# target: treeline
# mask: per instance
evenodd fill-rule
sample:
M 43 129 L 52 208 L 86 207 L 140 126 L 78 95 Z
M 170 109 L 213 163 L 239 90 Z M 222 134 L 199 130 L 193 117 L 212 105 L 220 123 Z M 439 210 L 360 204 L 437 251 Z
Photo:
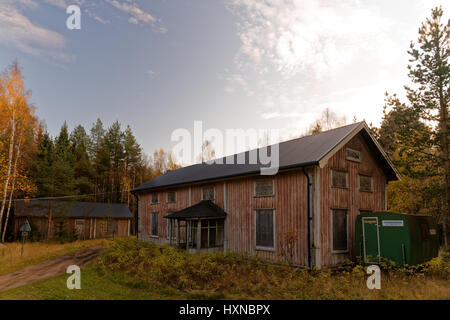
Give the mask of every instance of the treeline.
M 132 131 L 130 125 L 123 129 L 119 121 L 115 121 L 112 125 L 106 128 L 100 119 L 97 120 L 88 131 L 81 125 L 76 126 L 73 130 L 69 131 L 67 124 L 63 124 L 58 135 L 53 138 L 44 130 L 42 126 L 38 128 L 36 139 L 36 151 L 30 174 L 30 179 L 36 187 L 35 197 L 59 197 L 71 195 L 85 195 L 79 199 L 97 202 L 126 203 L 130 206 L 134 201 L 129 191 L 142 183 L 168 171 L 179 167 L 170 153 L 166 153 L 163 149 L 154 152 L 153 156 L 146 156 L 143 152 Z

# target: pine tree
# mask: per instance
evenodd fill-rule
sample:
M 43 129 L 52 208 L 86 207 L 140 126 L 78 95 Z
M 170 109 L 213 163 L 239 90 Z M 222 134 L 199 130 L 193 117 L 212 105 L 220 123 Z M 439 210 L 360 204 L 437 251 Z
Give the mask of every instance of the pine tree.
M 436 124 L 434 132 L 434 142 L 439 148 L 440 152 L 438 160 L 444 168 L 445 172 L 445 180 L 447 191 L 447 207 L 443 222 L 445 238 L 445 246 L 448 247 L 446 231 L 450 209 L 450 173 L 448 109 L 450 102 L 450 19 L 446 22 L 442 24 L 443 8 L 434 8 L 430 17 L 420 26 L 417 44 L 411 43 L 409 53 L 411 57 L 409 67 L 409 77 L 416 86 L 414 88 L 406 87 L 408 93 L 408 97 L 413 107 L 418 109 L 425 120 L 435 122 Z
M 75 162 L 75 188 L 82 194 L 88 194 L 92 193 L 93 187 L 93 182 L 94 170 L 88 155 L 88 148 L 91 143 L 89 137 L 86 133 L 85 129 L 80 125 L 76 126 L 70 136 L 71 148 Z

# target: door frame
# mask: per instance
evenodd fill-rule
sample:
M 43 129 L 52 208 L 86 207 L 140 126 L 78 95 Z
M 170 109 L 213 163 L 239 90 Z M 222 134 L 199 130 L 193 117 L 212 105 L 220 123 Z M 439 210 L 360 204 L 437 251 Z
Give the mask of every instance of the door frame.
M 362 222 L 363 242 L 363 259 L 365 263 L 380 263 L 381 256 L 380 243 L 379 226 L 379 222 L 378 217 L 362 217 Z M 371 220 L 375 219 L 376 221 L 377 238 L 378 256 L 378 262 L 368 261 L 367 262 L 366 247 L 366 242 L 365 229 L 365 225 L 364 221 L 369 219 Z
M 86 222 L 85 219 L 75 219 L 75 224 L 74 222 L 75 228 L 78 234 L 77 222 L 78 222 L 82 221 L 83 229 L 81 231 L 78 235 L 80 238 L 80 240 L 84 240 L 86 235 L 85 236 L 86 231 L 85 233 Z

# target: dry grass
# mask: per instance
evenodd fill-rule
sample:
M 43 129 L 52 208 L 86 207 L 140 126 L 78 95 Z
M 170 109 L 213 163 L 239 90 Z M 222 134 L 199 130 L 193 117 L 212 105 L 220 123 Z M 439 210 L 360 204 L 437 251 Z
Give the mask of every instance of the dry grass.
M 50 259 L 86 248 L 96 246 L 102 246 L 110 240 L 100 239 L 95 239 L 91 240 L 77 241 L 63 244 L 57 243 L 51 243 L 39 242 L 25 243 L 22 257 L 21 254 L 22 243 L 18 242 L 10 243 L 6 243 L 6 248 L 0 246 L 0 275 L 16 271 L 21 269 L 29 265 L 37 264 Z
M 285 265 L 274 265 L 246 255 L 217 252 L 191 255 L 184 251 L 164 246 L 158 246 L 129 239 L 124 241 L 115 241 L 108 244 L 107 248 L 95 264 L 100 276 L 110 280 L 120 278 L 130 286 L 158 290 L 169 288 L 194 298 L 259 299 L 450 299 L 450 264 L 441 258 L 437 258 L 426 264 L 417 267 L 405 269 L 395 269 L 385 265 L 381 278 L 381 290 L 369 290 L 366 285 L 367 276 L 363 265 L 349 264 L 337 270 L 324 269 L 319 271 L 295 268 Z

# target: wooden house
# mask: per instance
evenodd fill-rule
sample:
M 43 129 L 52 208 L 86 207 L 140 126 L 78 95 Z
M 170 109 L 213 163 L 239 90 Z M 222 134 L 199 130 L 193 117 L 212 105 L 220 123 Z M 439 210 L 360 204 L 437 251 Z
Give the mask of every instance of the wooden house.
M 33 200 L 29 201 L 23 201 L 15 203 L 14 212 L 14 236 L 17 240 L 20 227 L 27 219 L 38 234 L 41 239 L 46 239 L 50 229 L 50 239 L 57 237 L 59 232 L 63 231 L 68 234 L 75 232 L 78 239 L 83 240 L 88 239 L 129 236 L 132 216 L 131 212 L 126 204 L 112 203 L 102 203 L 69 201 L 41 200 Z
M 261 164 L 213 164 L 201 163 L 168 172 L 132 190 L 138 200 L 138 238 L 158 243 L 174 243 L 193 252 L 213 250 L 227 250 L 252 254 L 270 260 L 285 259 L 295 265 L 317 267 L 337 265 L 354 257 L 353 240 L 355 217 L 362 212 L 386 209 L 386 186 L 389 181 L 399 179 L 396 171 L 380 146 L 374 138 L 365 122 L 360 122 L 320 133 L 279 143 L 279 169 L 276 175 L 260 175 Z M 249 152 L 244 152 L 245 159 L 249 160 Z

